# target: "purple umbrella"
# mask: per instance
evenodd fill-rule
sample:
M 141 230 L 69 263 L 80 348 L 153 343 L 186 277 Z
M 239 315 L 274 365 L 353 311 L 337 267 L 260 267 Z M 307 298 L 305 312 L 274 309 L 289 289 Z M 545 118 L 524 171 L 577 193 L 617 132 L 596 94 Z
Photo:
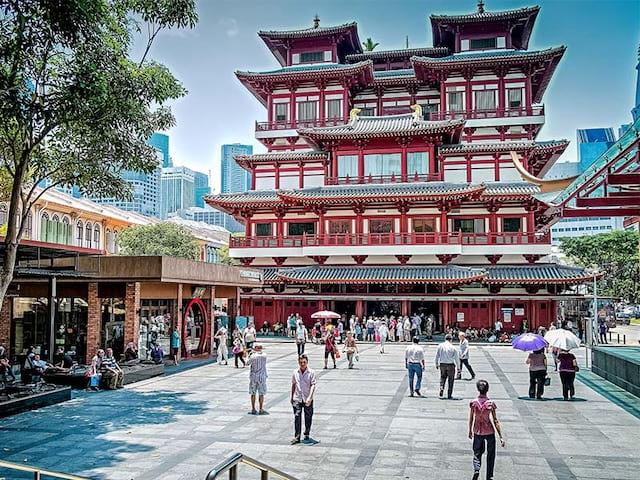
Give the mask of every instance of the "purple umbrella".
M 549 344 L 547 342 L 542 336 L 532 333 L 525 333 L 514 338 L 511 343 L 513 348 L 524 351 L 535 351 L 545 347 Z

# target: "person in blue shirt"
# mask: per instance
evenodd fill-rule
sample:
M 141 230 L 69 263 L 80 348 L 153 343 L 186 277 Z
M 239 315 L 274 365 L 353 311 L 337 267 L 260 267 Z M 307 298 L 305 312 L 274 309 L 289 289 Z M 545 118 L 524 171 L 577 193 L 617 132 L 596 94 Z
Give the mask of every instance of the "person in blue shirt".
M 177 329 L 173 329 L 171 336 L 171 354 L 173 358 L 175 366 L 179 364 L 179 358 L 180 340 L 180 336 Z

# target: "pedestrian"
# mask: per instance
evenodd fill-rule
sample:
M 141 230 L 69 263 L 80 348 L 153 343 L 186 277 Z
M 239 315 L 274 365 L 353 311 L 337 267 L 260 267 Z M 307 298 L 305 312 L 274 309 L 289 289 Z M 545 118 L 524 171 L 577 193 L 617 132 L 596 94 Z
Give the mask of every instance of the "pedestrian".
M 299 367 L 293 372 L 291 390 L 291 402 L 294 414 L 294 437 L 290 444 L 295 444 L 300 443 L 301 432 L 302 428 L 302 414 L 304 410 L 304 421 L 305 425 L 304 434 L 304 441 L 309 440 L 310 430 L 312 424 L 313 410 L 313 398 L 316 387 L 316 376 L 314 371 L 308 367 L 308 357 L 304 354 L 299 357 L 298 361 Z
M 554 371 L 557 371 L 558 369 L 558 364 L 559 360 L 558 359 L 558 355 L 560 351 L 557 347 L 551 347 L 551 351 L 552 357 L 554 361 Z
M 486 445 L 487 457 L 486 476 L 487 480 L 492 480 L 493 476 L 495 460 L 495 449 L 496 445 L 495 430 L 498 433 L 501 446 L 504 447 L 505 443 L 497 416 L 495 403 L 487 397 L 489 386 L 487 380 L 479 380 L 476 385 L 479 393 L 478 397 L 470 403 L 469 426 L 468 437 L 473 440 L 473 465 L 474 473 L 472 479 L 477 480 L 480 474 L 482 456 L 485 451 L 485 443 Z
M 403 319 L 399 317 L 396 326 L 396 328 L 397 338 L 400 342 L 404 340 Z
M 346 338 L 345 343 L 345 352 L 347 356 L 348 362 L 348 368 L 351 369 L 353 368 L 353 360 L 355 355 L 358 354 L 358 350 L 356 342 L 353 333 L 349 331 Z
M 244 369 L 246 364 L 244 358 L 244 345 L 241 336 L 236 336 L 233 342 L 233 348 L 232 353 L 234 354 L 235 364 L 235 368 L 239 368 L 238 360 L 240 360 Z
M 296 343 L 298 356 L 304 354 L 305 349 L 305 345 L 308 340 L 308 333 L 304 324 L 301 320 L 297 325 L 296 334 Z
M 378 332 L 380 343 L 380 353 L 383 354 L 385 353 L 384 347 L 389 335 L 389 330 L 385 322 L 383 321 L 380 326 Z
M 530 353 L 526 361 L 529 366 L 529 376 L 530 380 L 529 385 L 529 398 L 533 398 L 542 399 L 544 392 L 544 387 L 547 371 L 547 360 L 544 347 L 531 353 Z
M 558 355 L 560 379 L 562 383 L 563 399 L 566 401 L 575 397 L 575 386 L 574 388 L 575 375 L 579 370 L 576 358 L 573 354 L 566 350 L 561 350 Z
M 606 339 L 607 328 L 606 324 L 603 320 L 599 320 L 599 327 L 600 343 L 608 344 L 607 337 Z
M 374 322 L 373 317 L 369 316 L 366 322 L 366 340 L 371 342 L 374 341 L 375 330 L 374 326 Z
M 458 336 L 459 340 L 459 345 L 458 350 L 460 362 L 460 366 L 457 372 L 456 379 L 461 379 L 462 370 L 461 370 L 463 364 L 471 375 L 471 380 L 475 379 L 475 374 L 473 369 L 469 363 L 469 343 L 464 332 L 459 332 Z
M 296 326 L 296 321 L 295 317 L 292 313 L 288 318 L 287 323 L 288 321 L 288 333 L 290 337 L 294 337 L 295 336 Z
M 503 328 L 503 325 L 499 317 L 494 324 L 494 329 L 496 337 L 499 339 Z
M 171 352 L 175 365 L 179 365 L 179 357 L 180 341 L 180 337 L 176 327 L 174 328 L 171 335 Z
M 324 369 L 327 369 L 328 357 L 331 356 L 333 361 L 333 368 L 336 369 L 336 355 L 335 357 L 336 348 L 335 339 L 333 335 L 333 331 L 329 330 L 326 335 L 325 340 L 324 365 Z
M 460 362 L 458 350 L 451 342 L 453 337 L 450 333 L 445 336 L 445 341 L 438 346 L 435 359 L 436 369 L 440 369 L 440 387 L 439 396 L 443 398 L 445 382 L 448 383 L 447 398 L 451 400 L 453 391 L 455 375 L 456 370 L 460 370 Z
M 411 341 L 411 322 L 408 316 L 404 316 L 403 325 L 404 339 L 405 343 Z
M 223 365 L 228 365 L 228 347 L 227 343 L 228 339 L 227 329 L 224 327 L 220 327 L 216 333 L 214 338 L 218 339 L 218 343 L 217 358 L 218 364 Z
M 249 323 L 245 329 L 243 334 L 244 340 L 245 345 L 248 350 L 251 351 L 253 347 L 253 345 L 256 340 L 257 333 L 253 324 Z
M 433 330 L 435 323 L 435 318 L 433 314 L 429 314 L 427 318 L 426 328 L 426 332 L 427 340 L 432 340 Z
M 358 341 L 362 341 L 363 340 L 362 333 L 362 326 L 359 320 L 357 320 L 355 326 L 355 334 Z
M 263 348 L 261 344 L 256 343 L 250 356 L 247 362 L 250 368 L 249 379 L 249 391 L 251 403 L 251 414 L 255 415 L 257 413 L 261 415 L 268 413 L 264 409 L 264 397 L 267 391 L 267 358 L 263 351 Z M 259 411 L 256 412 L 255 404 L 256 398 L 256 394 L 258 395 L 259 407 Z
M 408 371 L 410 392 L 410 396 L 413 397 L 415 392 L 418 396 L 422 396 L 421 391 L 422 374 L 425 367 L 424 350 L 419 344 L 419 337 L 414 336 L 412 340 L 413 343 L 408 346 L 405 351 L 405 367 Z M 414 378 L 417 377 L 417 380 L 414 388 Z

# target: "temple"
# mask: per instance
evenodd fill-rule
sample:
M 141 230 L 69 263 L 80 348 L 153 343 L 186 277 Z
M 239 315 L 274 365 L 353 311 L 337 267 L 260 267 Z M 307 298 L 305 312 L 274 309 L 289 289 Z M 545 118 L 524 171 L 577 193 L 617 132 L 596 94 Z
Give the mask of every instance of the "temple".
M 255 123 L 256 137 L 269 152 L 235 158 L 252 176 L 251 192 L 206 196 L 207 203 L 245 223 L 245 237 L 232 238 L 230 253 L 245 265 L 264 269 L 264 287 L 244 290 L 241 299 L 242 314 L 254 317 L 259 328 L 263 321 L 284 321 L 290 313 L 300 313 L 306 320 L 315 310 L 330 309 L 347 316 L 433 314 L 441 328 L 447 325 L 490 327 L 500 317 L 507 331 L 519 331 L 526 320 L 529 329 L 555 321 L 557 301 L 573 293 L 574 286 L 592 277 L 582 270 L 547 262 L 551 249 L 549 229 L 559 214 L 545 203 L 542 186 L 524 180 L 518 168 L 532 177 L 543 177 L 567 146 L 568 141 L 537 139 L 546 117 L 542 98 L 566 47 L 531 50 L 527 47 L 540 7 L 489 13 L 481 1 L 476 12 L 466 15 L 432 15 L 433 46 L 389 51 L 363 51 L 355 22 L 325 28 L 316 17 L 311 28 L 289 31 L 259 31 L 259 35 L 280 63 L 280 68 L 264 72 L 237 71 L 238 80 L 266 107 L 267 120 Z

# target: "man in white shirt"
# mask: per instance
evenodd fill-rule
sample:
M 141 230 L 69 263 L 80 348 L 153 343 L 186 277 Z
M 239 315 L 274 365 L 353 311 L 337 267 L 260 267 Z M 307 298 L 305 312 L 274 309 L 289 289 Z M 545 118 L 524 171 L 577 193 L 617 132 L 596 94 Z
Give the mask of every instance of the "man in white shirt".
M 255 342 L 257 333 L 253 324 L 248 324 L 247 328 L 244 331 L 244 342 L 248 350 L 251 351 L 253 347 L 253 343 Z
M 475 378 L 475 374 L 472 368 L 469 363 L 469 343 L 464 332 L 459 332 L 459 344 L 458 351 L 461 365 L 457 371 L 456 379 L 458 380 L 461 379 L 461 370 L 463 364 L 472 376 L 471 378 L 472 380 Z
M 308 334 L 307 330 L 302 321 L 299 321 L 296 331 L 295 336 L 296 334 L 296 341 L 298 356 L 304 354 L 305 346 L 306 342 L 308 339 Z
M 494 325 L 494 329 L 497 337 L 500 337 L 501 331 L 502 333 L 503 325 L 499 318 L 495 323 Z
M 384 349 L 385 345 L 386 342 L 389 336 L 389 330 L 385 322 L 383 321 L 380 326 L 378 330 L 378 334 L 380 339 L 380 354 L 385 353 Z
M 440 369 L 440 389 L 439 396 L 443 397 L 445 383 L 448 381 L 448 389 L 447 398 L 451 400 L 452 396 L 455 376 L 455 371 L 460 369 L 460 360 L 458 350 L 452 343 L 452 335 L 448 333 L 445 337 L 445 341 L 439 345 L 436 354 L 435 361 L 436 369 Z
M 218 339 L 217 356 L 217 360 L 219 365 L 228 365 L 228 347 L 227 343 L 228 339 L 227 329 L 224 327 L 220 327 L 216 333 L 214 338 Z
M 413 343 L 406 348 L 405 355 L 405 367 L 408 371 L 410 392 L 410 396 L 413 397 L 415 392 L 418 396 L 422 396 L 420 391 L 421 389 L 422 374 L 425 367 L 424 352 L 423 347 L 419 346 L 419 337 L 415 336 L 413 339 Z M 414 389 L 414 379 L 417 375 L 417 381 Z
M 316 375 L 314 371 L 308 368 L 308 357 L 303 354 L 298 358 L 299 367 L 293 372 L 291 390 L 291 403 L 293 407 L 294 415 L 294 436 L 291 445 L 300 443 L 301 430 L 302 424 L 302 413 L 304 410 L 304 421 L 305 425 L 304 436 L 305 441 L 309 440 L 309 437 L 313 414 L 313 398 L 316 387 Z
M 254 350 L 251 354 L 247 362 L 250 368 L 250 374 L 249 391 L 252 409 L 250 413 L 254 415 L 257 413 L 262 415 L 267 413 L 264 409 L 264 396 L 266 395 L 267 387 L 267 358 L 262 349 L 262 345 L 258 343 L 254 345 Z M 259 403 L 259 411 L 256 412 L 255 406 L 256 394 L 258 395 Z

